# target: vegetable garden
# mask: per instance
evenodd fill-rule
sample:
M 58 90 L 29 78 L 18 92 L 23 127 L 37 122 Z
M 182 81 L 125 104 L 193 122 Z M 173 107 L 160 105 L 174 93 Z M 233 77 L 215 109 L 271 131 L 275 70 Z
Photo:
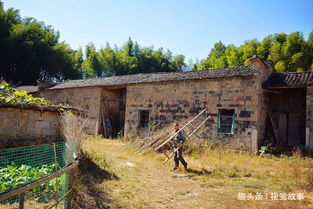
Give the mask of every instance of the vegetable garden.
M 12 195 L 5 199 L 1 198 L 1 197 L 15 190 L 29 185 L 41 179 L 43 179 L 56 173 L 65 168 L 75 161 L 76 155 L 76 141 L 73 140 L 35 146 L 22 147 L 0 150 L 0 208 L 20 208 L 21 197 L 23 201 L 24 208 L 38 208 L 49 207 L 57 202 L 59 208 L 65 208 L 66 204 L 64 203 L 66 199 L 63 200 L 63 205 L 59 200 L 61 199 L 70 191 L 72 186 L 71 177 L 73 173 L 70 171 L 37 185 L 18 195 Z

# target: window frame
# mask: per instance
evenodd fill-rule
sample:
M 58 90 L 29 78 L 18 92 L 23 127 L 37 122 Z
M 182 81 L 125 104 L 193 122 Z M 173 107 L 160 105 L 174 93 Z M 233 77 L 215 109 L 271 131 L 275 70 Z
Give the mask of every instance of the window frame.
M 218 120 L 217 133 L 222 134 L 234 134 L 235 132 L 235 109 L 228 109 L 224 108 L 222 109 L 218 109 Z M 232 123 L 230 124 L 226 124 L 221 124 L 222 118 L 232 118 Z M 222 131 L 222 127 L 224 125 L 224 126 L 228 126 L 232 125 L 231 126 L 230 132 L 224 132 Z M 233 113 L 230 117 L 230 115 L 222 115 L 221 112 L 224 111 L 233 111 Z
M 142 109 L 137 112 L 139 112 L 138 117 L 139 115 L 139 122 L 138 127 L 141 128 L 147 128 L 149 127 L 150 115 L 150 110 Z M 142 114 L 147 114 L 146 117 L 147 117 L 143 122 L 142 118 L 143 119 L 142 115 L 143 116 Z M 146 125 L 143 125 L 144 124 Z

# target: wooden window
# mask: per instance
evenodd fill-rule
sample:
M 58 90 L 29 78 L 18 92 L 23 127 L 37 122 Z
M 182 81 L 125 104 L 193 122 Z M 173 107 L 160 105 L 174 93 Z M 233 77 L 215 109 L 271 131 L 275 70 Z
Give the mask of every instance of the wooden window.
M 234 127 L 235 115 L 235 111 L 233 108 L 232 110 L 220 109 L 218 112 L 218 133 L 224 133 L 233 134 L 234 132 Z
M 139 123 L 139 127 L 143 128 L 147 128 L 149 124 L 149 110 L 139 110 L 139 115 L 140 119 Z

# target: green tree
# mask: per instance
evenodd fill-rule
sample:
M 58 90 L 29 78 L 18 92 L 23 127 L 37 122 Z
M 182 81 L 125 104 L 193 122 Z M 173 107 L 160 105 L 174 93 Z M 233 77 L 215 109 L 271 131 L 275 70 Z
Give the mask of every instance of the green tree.
M 227 61 L 229 67 L 239 66 L 242 65 L 243 62 L 241 57 L 242 57 L 238 50 L 234 45 L 231 44 L 226 47 L 225 54 Z
M 198 62 L 193 65 L 193 70 L 200 70 L 224 67 L 225 66 L 234 67 L 232 66 L 249 65 L 250 63 L 250 59 L 253 55 L 257 55 L 264 59 L 274 60 L 275 68 L 278 72 L 283 72 L 304 71 L 313 70 L 313 66 L 312 62 L 313 58 L 313 32 L 310 33 L 308 40 L 304 40 L 302 32 L 295 32 L 289 34 L 279 33 L 265 37 L 260 43 L 255 39 L 247 41 L 238 47 L 230 44 L 226 48 L 221 42 L 217 42 L 211 50 L 207 58 Z
M 215 43 L 213 48 L 210 52 L 210 53 L 206 59 L 202 61 L 200 66 L 200 70 L 207 69 L 223 68 L 227 67 L 227 59 L 225 55 L 226 46 L 220 41 L 216 43 Z
M 5 10 L 3 9 L 3 5 L 0 1 L 0 46 L 0 76 L 9 81 L 22 84 L 35 84 L 37 80 L 56 81 L 61 81 L 70 78 L 81 78 L 78 65 L 75 62 L 75 50 L 70 49 L 68 45 L 62 42 L 59 42 L 59 33 L 53 30 L 53 28 L 33 18 L 28 18 L 22 19 L 20 16 L 19 11 L 12 8 Z
M 272 35 L 268 35 L 270 36 L 265 37 L 257 48 L 257 55 L 262 58 L 265 59 L 267 59 L 269 55 L 269 51 L 273 41 L 273 39 Z
M 244 45 L 240 46 L 240 50 L 242 53 L 242 58 L 244 62 L 245 66 L 246 65 L 250 64 L 250 59 L 252 56 L 257 54 L 257 49 L 260 44 L 259 43 L 256 39 L 254 39 L 250 41 L 245 41 Z
M 83 63 L 82 62 L 83 76 L 86 78 L 97 77 L 101 77 L 102 75 L 102 67 L 100 62 L 99 53 L 97 52 L 95 47 L 93 43 L 89 43 L 85 48 L 85 59 Z

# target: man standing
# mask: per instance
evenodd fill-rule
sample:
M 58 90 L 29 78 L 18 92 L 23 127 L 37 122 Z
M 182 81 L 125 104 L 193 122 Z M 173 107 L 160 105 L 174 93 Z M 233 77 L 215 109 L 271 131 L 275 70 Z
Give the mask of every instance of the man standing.
M 185 169 L 186 171 L 187 169 L 187 163 L 184 159 L 182 155 L 183 151 L 183 144 L 186 140 L 185 132 L 182 130 L 179 132 L 179 126 L 176 122 L 174 125 L 174 129 L 176 133 L 177 131 L 178 133 L 176 136 L 173 147 L 174 151 L 175 151 L 174 156 L 174 168 L 171 170 L 175 170 L 177 169 L 179 165 L 179 161 L 181 162 Z M 178 149 L 178 150 L 175 149 L 179 148 Z

